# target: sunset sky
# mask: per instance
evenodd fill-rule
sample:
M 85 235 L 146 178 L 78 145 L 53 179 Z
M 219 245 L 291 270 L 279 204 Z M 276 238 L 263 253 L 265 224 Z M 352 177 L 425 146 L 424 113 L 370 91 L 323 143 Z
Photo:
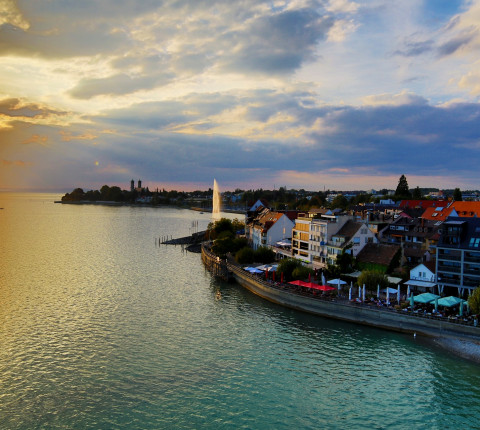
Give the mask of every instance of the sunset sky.
M 74 188 L 97 189 L 106 184 L 129 188 L 130 179 L 140 179 L 151 189 L 208 189 L 216 178 L 222 189 L 287 187 L 311 190 L 395 188 L 400 174 L 405 174 L 410 186 L 471 189 L 480 189 L 480 0 L 355 0 L 230 1 L 208 0 L 81 0 L 0 0 L 0 190 L 68 191 Z

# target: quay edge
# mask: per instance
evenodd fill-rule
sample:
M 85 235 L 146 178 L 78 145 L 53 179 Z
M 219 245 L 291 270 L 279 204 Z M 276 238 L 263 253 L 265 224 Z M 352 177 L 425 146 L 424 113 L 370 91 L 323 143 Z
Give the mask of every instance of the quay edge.
M 454 338 L 460 340 L 480 342 L 480 327 L 451 322 L 422 316 L 403 311 L 390 310 L 352 303 L 347 301 L 343 302 L 335 299 L 328 300 L 296 293 L 267 282 L 244 271 L 240 266 L 223 260 L 219 262 L 216 256 L 202 246 L 202 260 L 208 269 L 217 276 L 227 279 L 233 279 L 244 288 L 261 297 L 274 303 L 290 308 L 320 316 L 405 333 L 416 333 L 431 337 L 444 338 Z

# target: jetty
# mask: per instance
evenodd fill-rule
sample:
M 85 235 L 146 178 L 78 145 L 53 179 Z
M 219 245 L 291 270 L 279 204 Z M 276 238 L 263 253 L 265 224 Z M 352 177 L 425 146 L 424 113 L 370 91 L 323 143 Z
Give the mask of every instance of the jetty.
M 188 236 L 177 238 L 173 238 L 167 239 L 169 237 L 159 238 L 159 244 L 170 245 L 179 245 L 186 248 L 184 249 L 191 252 L 200 253 L 201 251 L 201 243 L 205 240 L 206 231 L 200 231 Z
M 243 287 L 255 294 L 271 302 L 290 308 L 324 317 L 347 321 L 359 324 L 406 333 L 416 333 L 431 337 L 449 337 L 469 341 L 480 342 L 480 328 L 471 323 L 461 319 L 455 321 L 434 316 L 429 316 L 411 311 L 376 306 L 372 304 L 352 302 L 346 299 L 315 294 L 289 284 L 284 284 L 253 275 L 231 260 L 220 259 L 211 252 L 205 243 L 201 246 L 202 260 L 207 268 L 215 275 L 225 280 L 234 280 Z

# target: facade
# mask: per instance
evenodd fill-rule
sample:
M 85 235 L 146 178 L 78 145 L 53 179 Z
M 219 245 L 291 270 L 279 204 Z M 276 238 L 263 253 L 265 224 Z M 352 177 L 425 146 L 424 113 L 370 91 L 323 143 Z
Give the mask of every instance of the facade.
M 480 286 L 480 219 L 473 217 L 468 218 L 456 217 L 450 217 L 442 226 L 442 233 L 437 246 L 436 261 L 436 265 L 437 283 L 441 292 L 445 289 L 458 289 L 459 296 L 464 296 L 479 286 Z
M 405 284 L 411 287 L 414 291 L 423 292 L 434 292 L 434 287 L 436 286 L 435 267 L 434 261 L 433 265 L 429 264 L 420 264 L 410 270 L 410 278 Z
M 405 262 L 412 267 L 424 262 L 431 260 L 431 256 L 435 255 L 437 242 L 440 236 L 439 232 L 442 222 L 433 221 L 405 216 L 400 216 L 387 227 L 381 233 L 381 240 L 385 243 L 401 245 L 403 252 L 403 257 Z
M 323 268 L 327 266 L 327 257 L 328 259 L 327 244 L 331 240 L 332 236 L 339 231 L 348 220 L 354 220 L 354 216 L 344 215 L 334 215 L 331 211 L 314 218 L 306 215 L 297 218 L 292 233 L 292 257 L 299 259 L 313 266 L 315 268 Z
M 247 237 L 253 248 L 255 250 L 262 246 L 273 246 L 281 240 L 291 238 L 292 230 L 294 223 L 286 214 L 272 211 L 265 209 L 260 212 L 258 217 L 253 220 L 248 226 L 248 233 Z
M 368 227 L 366 223 L 348 220 L 340 229 L 337 233 L 333 234 L 330 241 L 327 242 L 327 264 L 335 264 L 337 256 L 345 250 L 356 257 L 367 243 L 378 243 L 378 240 L 373 232 Z

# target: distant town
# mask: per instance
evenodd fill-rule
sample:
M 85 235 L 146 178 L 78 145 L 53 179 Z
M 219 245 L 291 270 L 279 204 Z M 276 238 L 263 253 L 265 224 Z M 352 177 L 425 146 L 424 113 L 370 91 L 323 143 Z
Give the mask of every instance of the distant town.
M 407 199 L 480 201 L 480 190 L 472 190 L 425 188 L 417 187 L 409 190 L 406 178 L 403 174 L 396 189 L 341 191 L 336 190 L 310 191 L 303 189 L 289 189 L 282 187 L 273 190 L 255 189 L 246 190 L 238 189 L 231 191 L 222 191 L 222 208 L 243 211 L 248 210 L 257 200 L 262 199 L 274 210 L 299 210 L 303 211 L 319 207 L 347 209 L 355 205 L 372 203 L 377 204 L 394 204 Z M 166 205 L 174 205 L 187 207 L 196 206 L 207 209 L 212 207 L 213 189 L 193 191 L 189 192 L 183 191 L 159 189 L 150 190 L 148 186 L 142 185 L 142 180 L 135 181 L 132 179 L 127 190 L 116 186 L 103 185 L 100 190 L 91 190 L 85 191 L 81 188 L 77 188 L 62 197 L 62 202 L 66 203 L 75 202 L 110 202 L 130 204 Z

